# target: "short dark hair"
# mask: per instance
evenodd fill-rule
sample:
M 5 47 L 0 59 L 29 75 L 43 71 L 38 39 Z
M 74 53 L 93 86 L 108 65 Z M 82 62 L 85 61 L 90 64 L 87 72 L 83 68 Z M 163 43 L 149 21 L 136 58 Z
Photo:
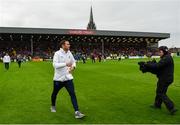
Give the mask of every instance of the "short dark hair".
M 168 47 L 166 46 L 161 46 L 160 45 L 159 50 L 162 50 L 164 54 L 164 55 L 168 54 Z
M 60 41 L 59 45 L 61 48 L 63 44 L 64 45 L 66 41 L 69 41 L 67 40 L 62 40 L 63 41 Z

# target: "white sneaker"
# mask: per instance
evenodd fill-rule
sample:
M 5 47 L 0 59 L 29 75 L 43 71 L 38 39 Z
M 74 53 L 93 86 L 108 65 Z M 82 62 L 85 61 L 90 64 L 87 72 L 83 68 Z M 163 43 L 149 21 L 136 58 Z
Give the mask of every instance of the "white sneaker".
M 84 117 L 85 115 L 78 111 L 75 112 L 75 117 L 76 119 L 80 119 Z
M 56 112 L 56 107 L 55 106 L 51 106 L 50 110 L 51 108 L 51 112 Z

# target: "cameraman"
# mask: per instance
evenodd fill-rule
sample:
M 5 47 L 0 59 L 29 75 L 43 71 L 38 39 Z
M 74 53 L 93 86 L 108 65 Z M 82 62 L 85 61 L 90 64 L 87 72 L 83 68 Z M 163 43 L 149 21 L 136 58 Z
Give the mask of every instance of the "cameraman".
M 156 71 L 156 74 L 158 78 L 157 86 L 156 91 L 156 95 L 154 105 L 153 105 L 150 107 L 159 109 L 161 108 L 161 104 L 164 103 L 172 116 L 177 110 L 176 108 L 175 110 L 174 104 L 166 94 L 169 86 L 170 85 L 173 83 L 174 77 L 174 63 L 173 59 L 169 53 L 168 52 L 168 48 L 166 46 L 162 46 L 158 48 L 160 49 L 159 50 L 160 60 L 159 62 L 151 63 L 145 63 L 145 67 L 147 67 L 149 69 Z

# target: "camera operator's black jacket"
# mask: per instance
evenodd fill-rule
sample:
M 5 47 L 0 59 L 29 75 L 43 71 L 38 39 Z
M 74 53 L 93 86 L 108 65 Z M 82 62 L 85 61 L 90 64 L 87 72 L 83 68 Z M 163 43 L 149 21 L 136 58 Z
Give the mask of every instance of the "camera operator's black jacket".
M 159 82 L 163 82 L 169 84 L 171 84 L 173 82 L 174 78 L 174 62 L 172 57 L 170 57 L 172 56 L 168 54 L 166 55 L 165 55 L 161 58 L 159 62 L 155 63 L 147 63 L 146 65 L 147 67 L 157 71 L 157 74 L 156 74 L 159 80 Z

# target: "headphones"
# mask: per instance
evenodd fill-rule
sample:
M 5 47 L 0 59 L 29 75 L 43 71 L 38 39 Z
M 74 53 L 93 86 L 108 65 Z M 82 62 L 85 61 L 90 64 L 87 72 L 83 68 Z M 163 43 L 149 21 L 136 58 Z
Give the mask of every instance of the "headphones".
M 166 46 L 161 46 L 160 45 L 159 50 L 162 50 L 164 54 L 168 54 L 168 47 Z

